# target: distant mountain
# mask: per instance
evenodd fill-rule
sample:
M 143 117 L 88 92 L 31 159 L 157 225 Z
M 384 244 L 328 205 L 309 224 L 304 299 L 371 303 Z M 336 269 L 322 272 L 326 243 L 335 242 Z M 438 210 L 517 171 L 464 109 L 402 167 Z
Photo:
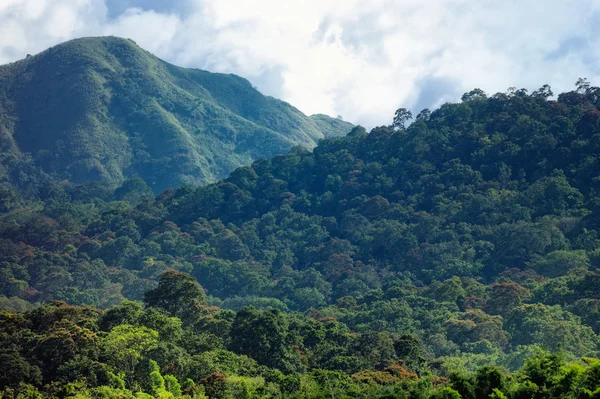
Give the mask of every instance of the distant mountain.
M 323 133 L 326 138 L 342 136 L 351 131 L 354 125 L 339 118 L 334 119 L 326 115 L 322 114 L 316 114 L 309 117 L 317 126 L 321 133 Z
M 37 55 L 0 67 L 0 179 L 27 183 L 27 170 L 40 170 L 49 175 L 76 183 L 97 180 L 116 186 L 129 177 L 141 177 L 156 192 L 183 184 L 199 184 L 211 182 L 223 177 L 239 166 L 249 164 L 256 159 L 286 152 L 295 144 L 313 148 L 320 138 L 345 135 L 353 127 L 349 123 L 322 115 L 309 117 L 287 103 L 261 94 L 246 80 L 237 76 L 177 67 L 161 60 L 142 49 L 130 40 L 113 37 L 75 39 L 51 48 Z

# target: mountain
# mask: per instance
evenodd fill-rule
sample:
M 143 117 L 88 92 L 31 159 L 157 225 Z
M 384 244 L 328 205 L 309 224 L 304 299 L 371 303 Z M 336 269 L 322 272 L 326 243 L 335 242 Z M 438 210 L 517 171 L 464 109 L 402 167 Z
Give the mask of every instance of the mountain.
M 321 138 L 346 134 L 352 128 L 351 124 L 322 115 L 309 117 L 285 102 L 261 94 L 246 80 L 237 76 L 177 67 L 161 60 L 140 48 L 133 41 L 114 37 L 76 39 L 53 47 L 37 55 L 0 67 L 0 149 L 4 175 L 17 175 L 17 181 L 25 168 L 40 168 L 46 174 L 75 183 L 97 180 L 115 186 L 130 177 L 141 177 L 155 192 L 185 184 L 202 184 L 215 181 L 240 166 L 250 164 L 252 160 L 286 152 L 296 144 L 312 149 Z
M 309 117 L 317 126 L 320 132 L 327 138 L 335 137 L 339 137 L 344 135 L 348 133 L 354 126 L 350 123 L 343 120 L 339 117 L 335 119 L 323 114 L 316 114 Z M 340 134 L 341 131 L 344 134 Z

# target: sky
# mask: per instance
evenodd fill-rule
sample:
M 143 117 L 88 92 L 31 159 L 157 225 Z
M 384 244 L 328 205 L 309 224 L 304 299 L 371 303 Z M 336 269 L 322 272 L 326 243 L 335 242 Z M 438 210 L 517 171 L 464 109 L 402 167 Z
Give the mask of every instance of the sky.
M 76 37 L 111 35 L 129 38 L 158 57 L 180 66 L 237 74 L 246 78 L 263 93 L 285 100 L 307 114 L 324 113 L 369 127 L 391 123 L 396 108 L 405 107 L 417 113 L 424 108 L 434 109 L 445 102 L 459 100 L 462 94 L 478 87 L 490 94 L 504 92 L 510 87 L 525 88 L 531 91 L 549 83 L 555 93 L 572 89 L 579 76 L 588 78 L 593 85 L 600 85 L 600 0 L 237 0 L 0 0 L 0 64 L 8 63 L 39 52 L 51 46 Z

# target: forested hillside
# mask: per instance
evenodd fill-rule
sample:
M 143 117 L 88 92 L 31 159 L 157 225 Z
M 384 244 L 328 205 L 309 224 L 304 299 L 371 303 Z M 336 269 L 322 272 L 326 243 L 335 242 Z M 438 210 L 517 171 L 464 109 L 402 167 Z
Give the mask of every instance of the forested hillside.
M 0 195 L 1 306 L 7 309 L 2 324 L 2 369 L 20 370 L 1 383 L 12 387 L 11 395 L 34 395 L 32 385 L 49 395 L 108 397 L 142 391 L 158 397 L 185 394 L 210 397 L 511 398 L 598 398 L 600 390 L 600 327 L 600 89 L 580 79 L 575 90 L 553 98 L 548 85 L 532 93 L 514 89 L 488 97 L 478 89 L 464 95 L 461 102 L 421 112 L 411 124 L 408 111 L 399 110 L 392 126 L 377 127 L 368 133 L 358 126 L 347 136 L 322 140 L 312 152 L 302 148 L 237 169 L 225 180 L 211 185 L 167 190 L 154 198 L 141 179 L 129 179 L 111 195 L 94 186 L 52 181 L 23 193 L 7 186 Z
M 129 40 L 113 37 L 80 38 L 55 46 L 39 54 L 8 65 L 0 66 L 0 179 L 22 188 L 51 179 L 65 180 L 78 184 L 96 179 L 113 190 L 128 178 L 140 177 L 157 193 L 167 188 L 188 184 L 207 184 L 225 177 L 237 167 L 250 164 L 253 160 L 286 152 L 295 144 L 311 148 L 323 137 L 344 135 L 352 128 L 351 124 L 322 115 L 308 117 L 287 103 L 261 94 L 246 80 L 237 76 L 176 67 L 153 56 Z
M 548 398 L 597 398 L 600 393 L 600 360 L 591 358 L 568 362 L 563 353 L 552 354 L 541 349 L 533 352 L 519 371 L 513 373 L 489 364 L 473 372 L 468 371 L 459 360 L 433 359 L 426 345 L 416 336 L 373 332 L 358 334 L 351 332 L 346 325 L 330 317 L 318 318 L 313 314 L 287 314 L 275 309 L 263 310 L 247 307 L 237 312 L 206 306 L 203 290 L 190 275 L 172 270 L 164 274 L 157 288 L 144 294 L 144 305 L 127 301 L 104 312 L 90 307 L 74 307 L 58 301 L 22 314 L 0 313 L 0 336 L 3 344 L 0 353 L 2 398 L 119 398 L 123 399 L 228 398 L 421 398 L 425 399 Z

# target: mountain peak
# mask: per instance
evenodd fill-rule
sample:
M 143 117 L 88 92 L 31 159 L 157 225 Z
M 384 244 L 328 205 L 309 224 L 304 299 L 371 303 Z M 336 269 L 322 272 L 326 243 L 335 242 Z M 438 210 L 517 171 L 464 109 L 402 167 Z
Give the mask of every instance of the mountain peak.
M 261 94 L 245 79 L 232 75 L 178 67 L 161 60 L 141 48 L 133 40 L 116 37 L 86 37 L 65 42 L 19 62 L 0 67 L 0 134 L 12 143 L 12 153 L 30 154 L 32 161 L 46 173 L 78 184 L 95 178 L 116 186 L 129 177 L 141 177 L 156 191 L 184 184 L 203 184 L 224 177 L 235 168 L 249 163 L 255 159 L 285 152 L 296 144 L 312 148 L 321 137 L 348 133 L 351 127 L 327 117 L 311 118 L 285 102 Z
M 28 57 L 18 62 L 26 61 L 29 64 L 35 64 L 45 59 L 58 59 L 65 63 L 76 61 L 101 61 L 105 62 L 107 58 L 117 57 L 115 58 L 138 56 L 138 60 L 148 57 L 154 57 L 136 44 L 133 40 L 112 36 L 106 36 L 104 37 L 83 37 L 70 40 L 56 45 L 47 49 L 36 55 Z

